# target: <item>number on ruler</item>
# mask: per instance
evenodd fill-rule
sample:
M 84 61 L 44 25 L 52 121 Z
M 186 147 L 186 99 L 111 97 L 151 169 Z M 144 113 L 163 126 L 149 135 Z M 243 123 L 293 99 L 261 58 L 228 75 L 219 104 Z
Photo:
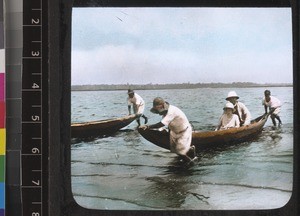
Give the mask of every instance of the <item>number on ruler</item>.
M 38 186 L 40 185 L 40 181 L 38 179 L 36 182 L 33 180 L 32 179 L 32 183 Z
M 40 119 L 41 118 L 37 115 L 33 115 L 35 116 L 31 116 L 32 120 L 35 121 L 39 121 Z
M 32 147 L 32 152 L 33 154 L 37 154 L 41 152 L 40 151 L 38 148 L 34 147 L 33 149 Z
M 34 83 L 33 82 L 32 89 L 36 89 L 41 87 L 37 84 L 35 83 Z
M 32 216 L 40 216 L 40 213 L 36 212 L 32 212 Z
M 40 56 L 40 52 L 38 51 L 32 51 L 31 54 L 34 58 L 35 57 Z
M 36 18 L 38 19 L 32 19 L 32 24 L 35 24 L 36 25 L 40 23 L 40 19 Z

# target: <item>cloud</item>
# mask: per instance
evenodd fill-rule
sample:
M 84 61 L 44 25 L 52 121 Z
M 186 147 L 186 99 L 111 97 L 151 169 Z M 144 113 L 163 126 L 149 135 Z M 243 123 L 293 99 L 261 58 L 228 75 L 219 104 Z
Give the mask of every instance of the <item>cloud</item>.
M 254 52 L 234 53 L 231 55 L 204 55 L 200 53 L 175 51 L 171 50 L 157 49 L 140 49 L 134 46 L 105 46 L 96 50 L 90 51 L 74 51 L 72 54 L 72 83 L 75 84 L 103 84 L 135 83 L 138 84 L 154 83 L 209 82 L 235 82 L 244 81 L 264 83 L 265 82 L 290 82 L 292 74 L 287 72 L 291 71 L 291 56 L 284 53 L 258 53 Z M 257 73 L 260 76 L 252 76 Z
M 72 51 L 72 84 L 85 84 L 150 83 L 215 82 L 292 82 L 292 40 L 290 10 L 286 9 L 258 9 L 184 8 L 103 8 L 99 9 L 74 9 L 73 16 Z

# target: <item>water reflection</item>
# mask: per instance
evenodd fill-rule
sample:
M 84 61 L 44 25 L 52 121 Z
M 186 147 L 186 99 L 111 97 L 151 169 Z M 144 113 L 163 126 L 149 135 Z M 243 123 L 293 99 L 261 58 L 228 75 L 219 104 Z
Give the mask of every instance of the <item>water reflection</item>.
M 208 201 L 209 197 L 196 191 L 199 191 L 199 186 L 200 182 L 195 181 L 194 172 L 197 171 L 197 175 L 201 175 L 197 169 L 196 171 L 196 166 L 189 169 L 186 169 L 183 164 L 181 164 L 177 157 L 172 161 L 171 161 L 168 168 L 163 174 L 151 177 L 147 177 L 145 180 L 153 184 L 146 188 L 143 197 L 143 199 L 147 200 L 147 205 L 157 208 L 170 209 L 174 208 L 179 209 L 186 204 L 187 197 L 192 197 L 206 205 L 209 205 Z
M 269 127 L 265 127 L 263 131 L 264 136 L 260 139 L 265 143 L 266 143 L 269 148 L 271 147 L 273 148 L 278 145 L 279 145 L 281 140 L 282 140 L 282 129 L 281 127 L 267 126 Z

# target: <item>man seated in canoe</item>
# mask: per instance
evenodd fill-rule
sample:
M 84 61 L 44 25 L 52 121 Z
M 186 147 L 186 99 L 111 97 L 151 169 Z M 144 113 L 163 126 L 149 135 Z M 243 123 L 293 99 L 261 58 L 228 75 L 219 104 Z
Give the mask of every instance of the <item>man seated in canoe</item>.
M 236 128 L 240 127 L 240 122 L 238 116 L 235 114 L 233 114 L 234 107 L 232 103 L 229 102 L 225 104 L 224 109 L 223 107 L 224 112 L 220 118 L 219 123 L 216 129 L 217 130 L 223 130 L 231 128 Z
M 153 113 L 158 114 L 162 116 L 162 120 L 156 124 L 150 125 L 143 125 L 139 127 L 145 130 L 149 128 L 160 128 L 166 126 L 168 126 L 170 133 L 170 150 L 183 158 L 186 162 L 190 163 L 197 159 L 196 158 L 195 146 L 191 146 L 192 136 L 192 128 L 185 114 L 178 108 L 164 101 L 164 99 L 158 97 L 153 100 L 153 107 L 150 111 Z
M 240 121 L 240 126 L 249 125 L 251 122 L 251 115 L 248 109 L 242 102 L 238 101 L 239 97 L 236 93 L 235 91 L 230 91 L 227 96 L 226 100 L 232 103 L 234 107 L 233 113 L 237 115 Z
M 140 117 L 143 117 L 145 121 L 145 125 L 146 123 L 147 125 L 148 119 L 143 113 L 145 108 L 145 103 L 141 96 L 134 92 L 133 90 L 129 89 L 128 92 L 128 96 L 127 100 L 128 104 L 128 111 L 130 116 L 131 114 L 131 107 L 133 107 L 133 113 L 139 115 L 136 121 L 140 127 Z

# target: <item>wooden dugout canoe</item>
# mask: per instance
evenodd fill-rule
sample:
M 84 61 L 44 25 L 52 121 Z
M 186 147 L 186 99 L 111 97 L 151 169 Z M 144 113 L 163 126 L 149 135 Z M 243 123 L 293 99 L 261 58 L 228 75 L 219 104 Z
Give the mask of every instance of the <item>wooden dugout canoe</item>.
M 193 131 L 192 136 L 192 143 L 196 148 L 197 151 L 203 149 L 207 149 L 214 148 L 222 146 L 235 144 L 244 142 L 245 141 L 250 140 L 256 137 L 262 130 L 268 118 L 268 114 L 265 114 L 253 120 L 252 120 L 250 125 L 244 126 L 237 128 L 231 128 L 226 130 L 210 131 Z M 138 130 L 141 135 L 147 140 L 158 146 L 170 150 L 169 137 L 169 133 L 165 130 L 161 131 L 156 129 L 148 129 L 144 130 L 140 128 Z
M 87 122 L 79 123 L 75 123 L 71 124 L 71 137 L 74 138 L 84 138 L 100 136 L 108 135 L 116 132 L 122 128 L 128 125 L 135 120 L 138 116 L 136 115 L 128 115 L 128 116 L 103 120 Z

